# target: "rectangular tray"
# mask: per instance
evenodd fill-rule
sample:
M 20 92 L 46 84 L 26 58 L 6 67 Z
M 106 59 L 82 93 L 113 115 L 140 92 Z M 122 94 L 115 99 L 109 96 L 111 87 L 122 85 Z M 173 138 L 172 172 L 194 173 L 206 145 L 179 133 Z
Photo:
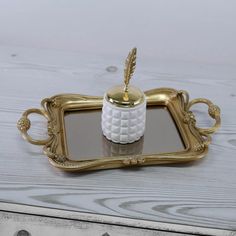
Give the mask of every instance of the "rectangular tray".
M 44 99 L 41 104 L 44 109 L 30 109 L 24 112 L 21 119 L 18 122 L 18 127 L 25 139 L 33 144 L 40 145 L 44 145 L 43 150 L 48 157 L 51 164 L 66 171 L 82 171 L 102 169 L 161 164 L 179 163 L 193 161 L 201 158 L 206 155 L 211 138 L 210 134 L 216 131 L 220 124 L 220 112 L 219 108 L 207 99 L 195 99 L 189 102 L 189 97 L 187 92 L 168 88 L 160 88 L 145 92 L 147 103 L 147 118 L 145 135 L 137 142 L 130 144 L 116 144 L 109 141 L 102 135 L 101 126 L 101 119 L 102 97 L 98 97 L 75 94 L 63 94 Z M 44 116 L 48 121 L 48 139 L 44 140 L 36 140 L 31 138 L 27 132 L 30 127 L 30 121 L 27 116 L 32 113 L 37 113 Z M 204 129 L 196 127 L 196 121 L 194 115 L 189 108 L 196 103 L 206 103 L 209 107 L 209 115 L 216 121 L 213 127 Z

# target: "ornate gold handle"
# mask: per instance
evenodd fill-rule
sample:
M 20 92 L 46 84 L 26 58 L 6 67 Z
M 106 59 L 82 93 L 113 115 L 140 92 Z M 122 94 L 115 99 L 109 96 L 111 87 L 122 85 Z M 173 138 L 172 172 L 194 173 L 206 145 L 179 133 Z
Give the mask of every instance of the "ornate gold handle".
M 220 108 L 216 105 L 213 104 L 210 100 L 202 98 L 196 98 L 198 99 L 194 99 L 187 104 L 186 110 L 189 111 L 190 108 L 195 104 L 199 103 L 203 103 L 207 105 L 208 105 L 208 112 L 210 116 L 211 117 L 215 120 L 215 124 L 212 127 L 208 128 L 202 128 L 196 127 L 200 133 L 204 135 L 208 135 L 213 133 L 219 128 L 221 123 L 220 112 Z
M 34 139 L 29 135 L 27 131 L 28 131 L 31 125 L 31 123 L 28 117 L 30 114 L 35 113 L 44 116 L 49 122 L 49 118 L 47 113 L 46 112 L 46 111 L 39 109 L 33 108 L 25 111 L 22 116 L 18 121 L 17 123 L 17 127 L 20 131 L 24 139 L 28 141 L 29 143 L 37 145 L 44 145 L 51 141 L 51 137 L 46 138 L 48 139 L 42 140 L 38 140 Z

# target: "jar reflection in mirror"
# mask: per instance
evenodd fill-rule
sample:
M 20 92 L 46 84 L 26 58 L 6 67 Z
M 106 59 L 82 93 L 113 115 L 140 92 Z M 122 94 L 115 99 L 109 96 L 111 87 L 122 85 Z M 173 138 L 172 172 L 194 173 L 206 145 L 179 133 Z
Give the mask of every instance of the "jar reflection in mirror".
M 135 155 L 142 154 L 143 150 L 144 137 L 143 137 L 137 141 L 129 144 L 125 144 L 115 143 L 111 141 L 109 141 L 106 137 L 102 136 L 103 150 L 103 154 L 105 157 L 110 156 L 118 156 Z

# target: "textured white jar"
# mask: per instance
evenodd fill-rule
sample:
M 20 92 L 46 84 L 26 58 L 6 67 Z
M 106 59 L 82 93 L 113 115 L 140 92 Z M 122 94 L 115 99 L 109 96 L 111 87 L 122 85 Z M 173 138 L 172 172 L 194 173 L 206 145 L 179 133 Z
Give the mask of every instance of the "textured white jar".
M 108 102 L 105 95 L 103 100 L 102 117 L 102 130 L 105 137 L 113 142 L 118 143 L 125 144 L 134 142 L 140 139 L 144 135 L 146 118 L 146 102 L 145 95 L 143 102 L 133 107 L 120 107 Z

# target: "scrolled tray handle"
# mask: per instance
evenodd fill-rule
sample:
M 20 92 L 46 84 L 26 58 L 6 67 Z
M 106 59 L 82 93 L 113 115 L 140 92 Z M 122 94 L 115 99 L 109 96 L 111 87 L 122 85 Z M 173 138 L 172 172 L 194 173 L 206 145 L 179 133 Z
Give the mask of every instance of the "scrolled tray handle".
M 28 133 L 29 128 L 30 130 L 31 124 L 31 123 L 28 117 L 30 114 L 35 113 L 44 116 L 49 122 L 49 118 L 48 115 L 45 110 L 34 108 L 32 108 L 27 110 L 21 115 L 23 116 L 19 119 L 17 123 L 17 127 L 22 134 L 23 138 L 29 142 L 30 143 L 36 145 L 44 145 L 50 142 L 51 138 L 51 137 L 46 138 L 48 139 L 43 140 L 39 140 L 33 139 Z
M 221 122 L 220 113 L 220 109 L 217 105 L 213 104 L 210 100 L 203 98 L 196 98 L 198 99 L 194 99 L 188 102 L 186 109 L 188 111 L 190 111 L 190 109 L 194 104 L 203 103 L 207 105 L 208 107 L 208 112 L 209 116 L 215 120 L 215 124 L 212 127 L 208 128 L 204 128 L 196 127 L 200 133 L 204 135 L 208 135 L 214 133 L 220 126 Z

